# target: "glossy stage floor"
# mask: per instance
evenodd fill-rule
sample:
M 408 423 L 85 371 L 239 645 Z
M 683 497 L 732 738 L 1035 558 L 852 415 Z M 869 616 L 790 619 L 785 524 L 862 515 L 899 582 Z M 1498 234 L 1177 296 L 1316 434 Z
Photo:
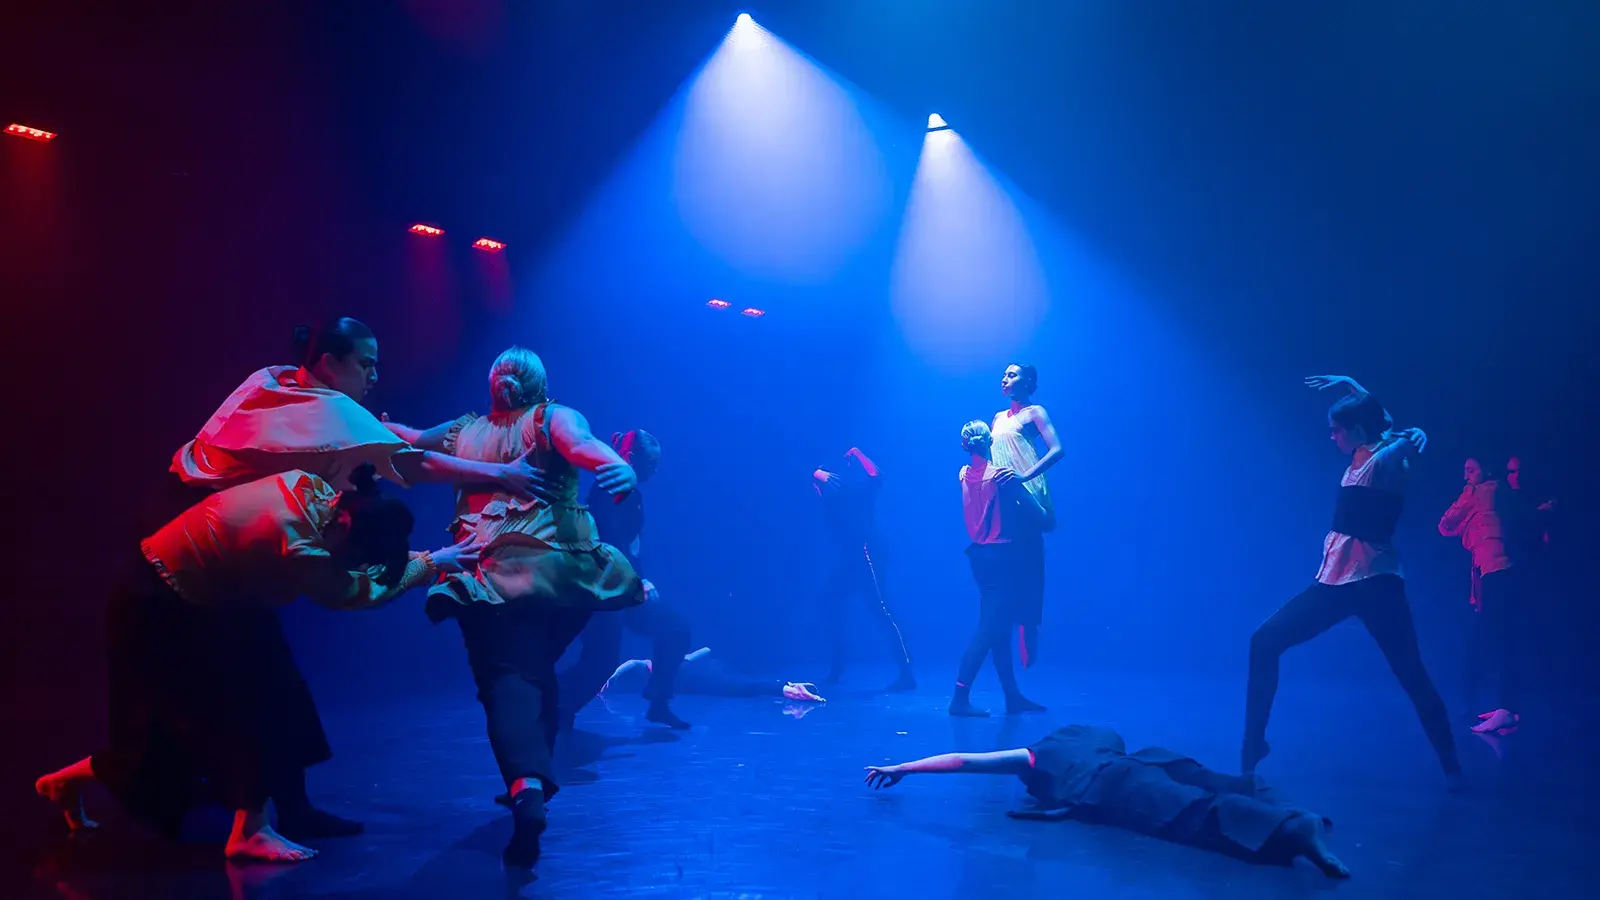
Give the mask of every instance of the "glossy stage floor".
M 545 858 L 534 883 L 509 883 L 497 860 L 510 820 L 490 799 L 500 790 L 474 699 L 464 693 L 324 710 L 337 758 L 312 772 L 312 794 L 328 808 L 369 823 L 364 836 L 321 842 L 322 856 L 298 867 L 227 867 L 218 860 L 221 819 L 197 824 L 195 845 L 170 849 L 110 826 L 89 840 L 44 839 L 29 849 L 29 893 L 70 898 L 319 897 L 325 898 L 628 897 L 697 898 L 1003 898 L 1053 896 L 1093 898 L 1285 898 L 1333 890 L 1360 897 L 1570 897 L 1580 895 L 1597 866 L 1593 745 L 1584 725 L 1570 724 L 1558 733 L 1528 725 L 1518 734 L 1490 742 L 1460 731 L 1471 792 L 1450 796 L 1408 704 L 1391 681 L 1334 687 L 1285 680 L 1264 777 L 1296 802 L 1334 819 L 1333 846 L 1355 872 L 1349 883 L 1330 883 L 1304 863 L 1292 868 L 1257 866 L 1136 835 L 1077 823 L 1014 822 L 1003 814 L 1024 799 L 1020 784 L 1010 778 L 920 777 L 876 794 L 862 785 L 863 765 L 958 749 L 978 751 L 1023 745 L 1064 722 L 1102 723 L 1121 729 L 1132 747 L 1159 743 L 1222 768 L 1235 766 L 1242 685 L 1235 679 L 1163 680 L 1121 676 L 1030 676 L 1026 688 L 1051 711 L 1028 717 L 954 721 L 945 714 L 945 680 L 928 671 L 923 689 L 910 695 L 876 695 L 879 673 L 861 673 L 815 708 L 768 700 L 682 697 L 676 706 L 696 727 L 680 734 L 644 722 L 638 697 L 622 697 L 586 710 L 561 748 L 566 788 L 552 806 Z M 996 705 L 991 676 L 986 672 L 977 698 Z

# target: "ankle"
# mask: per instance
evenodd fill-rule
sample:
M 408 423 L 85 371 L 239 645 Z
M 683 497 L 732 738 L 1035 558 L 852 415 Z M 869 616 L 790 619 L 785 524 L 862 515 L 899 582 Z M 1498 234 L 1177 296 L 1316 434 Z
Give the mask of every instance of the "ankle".
M 239 809 L 235 810 L 233 823 L 230 835 L 230 842 L 246 840 L 264 830 L 271 829 L 264 810 L 254 811 Z

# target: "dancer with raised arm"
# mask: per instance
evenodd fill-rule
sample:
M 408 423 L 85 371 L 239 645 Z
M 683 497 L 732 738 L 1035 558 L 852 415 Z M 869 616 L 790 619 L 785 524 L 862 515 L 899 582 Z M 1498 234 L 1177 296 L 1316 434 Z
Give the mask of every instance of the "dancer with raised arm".
M 577 712 L 598 694 L 622 658 L 623 628 L 652 640 L 654 658 L 662 662 L 652 668 L 643 695 L 648 702 L 646 720 L 677 729 L 688 729 L 691 724 L 677 716 L 670 706 L 681 662 L 692 646 L 689 622 L 677 609 L 662 601 L 652 581 L 644 579 L 645 602 L 613 614 L 596 614 L 583 631 L 579 659 L 561 674 L 563 723 L 570 724 Z M 642 491 L 637 488 L 615 502 L 595 483 L 586 500 L 598 531 L 599 539 L 619 549 L 642 577 L 642 535 L 645 519 Z M 660 443 L 646 431 L 637 430 L 612 435 L 611 446 L 635 471 L 641 486 L 654 475 L 661 456 Z
M 366 467 L 403 486 L 415 481 L 486 485 L 525 498 L 541 491 L 539 476 L 524 459 L 484 465 L 411 446 L 361 404 L 378 380 L 379 347 L 372 329 L 352 317 L 334 317 L 317 326 L 295 328 L 293 352 L 296 366 L 269 366 L 252 373 L 225 399 L 195 437 L 175 451 L 170 468 L 172 473 L 141 517 L 140 536 L 149 534 L 213 492 L 291 470 L 307 471 L 340 490 L 350 487 L 349 474 Z M 272 794 L 280 832 L 300 840 L 355 834 L 363 825 L 314 807 L 307 792 L 305 771 L 281 770 Z M 310 688 L 302 682 L 296 692 L 283 691 L 282 742 L 296 744 L 308 765 L 328 759 L 332 754 Z M 293 654 L 275 608 L 262 608 L 255 636 L 261 646 L 292 667 Z M 458 421 L 436 429 L 441 442 L 461 426 Z
M 888 788 L 912 774 L 962 774 L 1015 775 L 1036 802 L 1032 808 L 1007 813 L 1014 818 L 1045 820 L 1069 819 L 1120 828 L 1256 862 L 1290 864 L 1302 855 L 1329 877 L 1346 878 L 1350 872 L 1325 844 L 1328 821 L 1315 814 L 1268 802 L 1263 788 L 1249 780 L 1214 772 L 1192 759 L 1164 748 L 1149 748 L 1128 754 L 1123 738 L 1110 728 L 1069 724 L 1028 747 L 982 753 L 949 753 L 894 765 L 867 767 L 866 783 L 875 789 Z
M 1392 418 L 1377 398 L 1346 376 L 1313 376 L 1306 379 L 1308 387 L 1346 391 L 1328 412 L 1330 438 L 1351 461 L 1343 476 L 1331 528 L 1324 541 L 1322 562 L 1313 584 L 1286 602 L 1251 635 L 1244 739 L 1240 767 L 1248 777 L 1270 750 L 1265 734 L 1279 679 L 1279 660 L 1284 651 L 1318 636 L 1349 617 L 1358 617 L 1377 644 L 1412 703 L 1453 790 L 1461 788 L 1461 770 L 1445 707 L 1423 664 L 1393 534 L 1403 506 L 1410 458 L 1424 450 L 1428 438 L 1420 428 L 1394 429 Z
M 876 501 L 881 490 L 882 474 L 878 466 L 858 448 L 851 447 L 833 468 L 819 466 L 813 473 L 813 487 L 822 502 L 825 521 L 837 553 L 833 567 L 822 591 L 832 662 L 825 684 L 836 684 L 842 679 L 847 651 L 845 628 L 846 601 L 856 596 L 866 596 L 885 643 L 898 668 L 897 679 L 885 689 L 892 691 L 911 691 L 917 686 L 905 636 L 894 616 L 887 596 L 884 546 L 876 519 Z
M 457 572 L 475 564 L 481 545 L 469 538 L 430 553 L 407 553 L 413 518 L 403 504 L 378 492 L 374 468 L 368 465 L 346 475 L 356 486 L 340 493 L 320 477 L 297 470 L 238 485 L 210 495 L 142 541 L 142 555 L 112 596 L 108 618 L 109 742 L 99 753 L 38 780 L 36 790 L 60 804 L 71 828 L 93 827 L 82 811 L 82 790 L 91 779 L 103 783 L 131 815 L 174 837 L 202 779 L 235 817 L 225 851 L 228 858 L 293 863 L 317 852 L 279 835 L 266 819 L 266 804 L 284 782 L 318 760 L 297 729 L 304 683 L 294 661 L 261 633 L 275 629 L 277 619 L 261 615 L 302 595 L 333 609 L 369 609 L 384 605 L 407 590 L 431 582 L 436 572 Z
M 1045 473 L 1063 457 L 1064 451 L 1045 407 L 1032 401 L 1039 383 L 1037 367 L 1013 363 L 1003 371 L 1001 383 L 1002 393 L 1010 399 L 1010 406 L 995 415 L 990 426 L 992 437 L 992 454 L 996 465 L 1014 471 L 1045 512 L 1044 531 L 1052 531 L 1056 523 L 1054 507 Z M 1045 452 L 1040 456 L 1035 446 L 1035 439 L 1044 444 Z
M 961 443 L 972 459 L 959 472 L 964 520 L 971 543 L 966 551 L 979 595 L 979 623 L 960 663 L 949 715 L 965 717 L 987 717 L 988 711 L 974 706 L 969 698 L 972 685 L 986 657 L 991 659 L 1005 694 L 1007 715 L 1042 711 L 1046 708 L 1023 696 L 1017 684 L 1010 646 L 1012 635 L 1018 635 L 1026 668 L 1036 659 L 1038 629 L 1042 615 L 1044 563 L 1042 537 L 1048 516 L 1039 495 L 1027 489 L 1019 472 L 995 463 L 990 428 L 976 419 L 962 427 Z
M 427 612 L 435 623 L 453 617 L 459 625 L 486 719 L 490 745 L 511 798 L 515 831 L 502 856 L 508 867 L 531 867 L 540 856 L 540 838 L 546 826 L 545 804 L 558 790 L 550 757 L 560 725 L 559 688 L 555 665 L 595 612 L 624 609 L 644 602 L 642 582 L 620 550 L 600 542 L 593 519 L 578 497 L 579 471 L 592 471 L 601 490 L 612 497 L 624 496 L 638 484 L 635 472 L 606 442 L 595 437 L 580 412 L 548 400 L 544 365 L 534 352 L 515 346 L 497 357 L 489 374 L 491 414 L 467 422 L 452 441 L 454 455 L 488 464 L 526 458 L 543 473 L 546 498 L 525 502 L 498 490 L 461 490 L 452 533 L 484 544 L 483 559 L 474 571 L 447 576 L 428 593 Z

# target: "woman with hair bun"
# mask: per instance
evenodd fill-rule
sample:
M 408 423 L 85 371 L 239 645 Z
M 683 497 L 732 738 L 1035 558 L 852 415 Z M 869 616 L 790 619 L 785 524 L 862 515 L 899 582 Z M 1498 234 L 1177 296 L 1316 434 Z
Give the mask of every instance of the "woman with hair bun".
M 621 551 L 600 541 L 593 517 L 578 498 L 579 471 L 594 472 L 597 487 L 614 499 L 624 497 L 637 486 L 637 474 L 607 442 L 596 437 L 579 411 L 549 401 L 543 362 L 531 351 L 515 346 L 498 356 L 489 373 L 491 414 L 465 422 L 450 448 L 459 459 L 490 465 L 526 458 L 544 474 L 544 497 L 529 501 L 492 488 L 459 490 L 454 535 L 484 544 L 483 559 L 475 570 L 448 576 L 430 590 L 426 609 L 432 621 L 457 620 L 487 721 L 489 741 L 510 796 L 515 831 L 502 856 L 508 867 L 531 867 L 540 857 L 540 837 L 546 826 L 545 803 L 558 791 L 550 759 L 561 719 L 555 665 L 595 612 L 628 608 L 644 602 L 642 581 Z
M 375 471 L 368 465 L 349 474 L 354 487 L 341 492 L 317 475 L 296 470 L 240 484 L 210 495 L 141 542 L 142 555 L 113 594 L 108 613 L 109 741 L 102 751 L 36 781 L 36 791 L 58 803 L 73 830 L 95 826 L 84 814 L 81 792 L 90 780 L 101 782 L 133 816 L 174 837 L 201 779 L 235 818 L 225 851 L 228 858 L 295 863 L 317 852 L 280 835 L 266 819 L 265 807 L 283 784 L 320 759 L 298 730 L 304 682 L 293 659 L 275 639 L 276 608 L 302 595 L 335 610 L 375 609 L 442 573 L 474 566 L 481 545 L 470 538 L 428 553 L 408 552 L 413 519 L 404 504 L 379 492 Z

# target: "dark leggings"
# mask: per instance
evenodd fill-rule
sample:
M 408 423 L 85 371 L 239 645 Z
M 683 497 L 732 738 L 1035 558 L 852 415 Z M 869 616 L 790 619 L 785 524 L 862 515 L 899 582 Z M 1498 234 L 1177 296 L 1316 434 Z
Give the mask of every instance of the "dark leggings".
M 1528 641 L 1530 630 L 1527 611 L 1531 593 L 1529 586 L 1530 569 L 1523 563 L 1481 576 L 1481 608 L 1476 615 L 1468 646 L 1468 703 L 1475 702 L 1484 672 L 1497 668 L 1500 681 L 1497 697 L 1498 707 L 1513 712 L 1520 712 L 1523 677 L 1528 658 Z
M 485 711 L 490 745 L 507 787 L 524 777 L 537 777 L 543 783 L 546 800 L 557 791 L 551 756 L 559 727 L 559 690 L 554 666 L 591 617 L 588 610 L 559 609 L 553 610 L 514 604 L 469 604 L 456 612 L 481 703 Z
M 657 599 L 617 612 L 596 613 L 582 632 L 579 658 L 562 675 L 560 710 L 569 719 L 596 697 L 621 662 L 624 629 L 651 640 L 653 667 L 642 696 L 653 702 L 666 702 L 672 698 L 684 656 L 691 650 L 691 634 L 688 620 L 674 608 Z
M 826 627 L 832 655 L 832 668 L 835 674 L 843 670 L 847 646 L 844 627 L 847 598 L 863 594 L 869 600 L 869 609 L 883 636 L 889 652 L 899 666 L 907 669 L 911 664 L 908 648 L 902 631 L 896 621 L 888 604 L 883 569 L 870 546 L 864 546 L 858 550 L 842 553 L 824 587 L 827 620 Z
M 967 550 L 973 576 L 979 591 L 979 623 L 960 663 L 957 679 L 958 686 L 971 687 L 986 657 L 991 658 L 998 678 L 1008 698 L 1019 693 L 1012 660 L 1011 641 L 1015 629 L 1021 625 L 1037 625 L 1037 611 L 1043 583 L 1043 549 L 1032 541 L 996 544 L 973 544 Z
M 1412 703 L 1446 774 L 1461 771 L 1445 707 L 1421 660 L 1416 632 L 1401 576 L 1385 574 L 1338 586 L 1315 583 L 1292 598 L 1262 624 L 1251 637 L 1245 735 L 1247 748 L 1264 744 L 1266 729 L 1279 679 L 1279 658 L 1284 651 L 1320 635 L 1351 616 L 1358 617 L 1380 649 Z

